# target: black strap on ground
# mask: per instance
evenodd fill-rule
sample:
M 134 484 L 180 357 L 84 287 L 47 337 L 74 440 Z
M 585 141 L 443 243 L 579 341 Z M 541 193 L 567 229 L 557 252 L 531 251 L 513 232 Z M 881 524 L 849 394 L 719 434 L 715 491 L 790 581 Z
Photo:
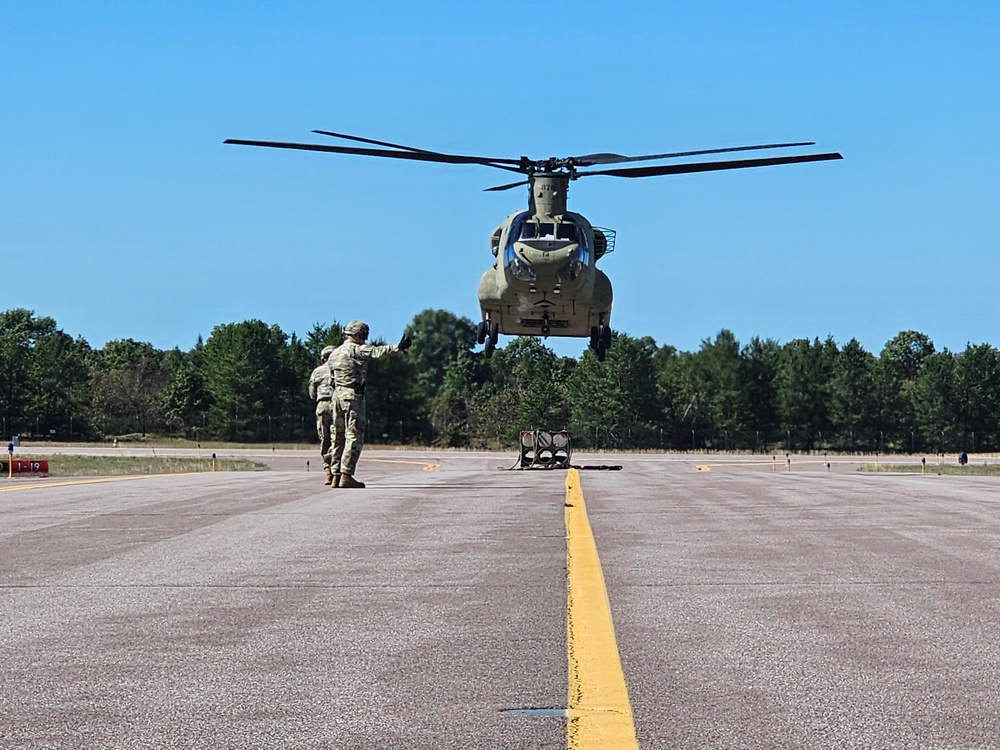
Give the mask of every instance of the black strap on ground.
M 505 469 L 502 467 L 497 467 L 502 470 L 513 471 L 515 470 L 528 472 L 541 471 L 564 470 L 570 468 L 580 471 L 590 470 L 611 471 L 619 471 L 623 469 L 623 465 L 609 465 L 605 464 L 597 465 L 570 465 L 548 466 L 539 466 L 528 468 L 520 467 L 520 459 L 515 464 Z

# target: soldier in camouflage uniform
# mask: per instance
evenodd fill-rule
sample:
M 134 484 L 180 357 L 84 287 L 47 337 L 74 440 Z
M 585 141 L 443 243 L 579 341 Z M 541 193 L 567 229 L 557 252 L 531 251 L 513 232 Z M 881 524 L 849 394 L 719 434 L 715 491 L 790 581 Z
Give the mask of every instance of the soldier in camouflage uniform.
M 311 375 L 308 388 L 310 399 L 316 400 L 316 426 L 321 448 L 326 485 L 334 485 L 336 477 L 332 471 L 330 451 L 332 444 L 333 405 L 332 401 L 333 395 L 333 374 L 328 363 L 329 357 L 336 348 L 332 346 L 326 346 L 321 352 L 322 364 L 314 369 Z
M 365 343 L 370 329 L 364 322 L 353 320 L 344 327 L 345 342 L 330 355 L 329 365 L 334 377 L 334 432 L 332 452 L 332 465 L 335 476 L 339 471 L 339 481 L 334 486 L 342 488 L 362 488 L 366 486 L 353 477 L 362 450 L 365 427 L 365 394 L 368 363 L 397 351 L 405 351 L 411 344 L 411 339 L 404 334 L 398 345 L 370 345 Z

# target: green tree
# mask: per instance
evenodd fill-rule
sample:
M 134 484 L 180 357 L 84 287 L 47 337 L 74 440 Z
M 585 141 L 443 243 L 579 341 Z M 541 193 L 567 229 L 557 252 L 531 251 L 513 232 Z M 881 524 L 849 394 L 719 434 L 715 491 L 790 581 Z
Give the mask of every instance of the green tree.
M 310 361 L 318 361 L 321 356 L 322 349 L 328 345 L 339 346 L 344 340 L 342 325 L 336 321 L 330 325 L 326 325 L 316 322 L 307 334 L 304 346 Z
M 862 436 L 871 436 L 874 414 L 877 408 L 874 389 L 875 357 L 866 351 L 856 339 L 852 339 L 841 350 L 835 360 L 830 386 L 830 411 L 832 427 L 840 437 L 840 447 L 853 452 Z
M 745 369 L 741 356 L 739 343 L 731 331 L 723 330 L 717 334 L 715 341 L 703 340 L 699 351 L 694 359 L 694 375 L 699 384 L 699 396 L 714 436 L 713 444 L 717 447 L 730 448 L 735 440 L 747 430 L 750 412 L 748 399 L 749 394 L 744 381 Z
M 656 386 L 655 402 L 660 410 L 654 422 L 659 431 L 658 447 L 671 447 L 679 449 L 693 449 L 711 445 L 715 431 L 701 378 L 698 352 L 679 352 L 668 345 L 655 350 L 653 357 Z
M 651 338 L 636 339 L 620 333 L 614 333 L 612 345 L 603 363 L 588 349 L 568 377 L 568 391 L 571 395 L 572 433 L 575 443 L 600 447 L 629 448 L 641 445 L 656 446 L 659 440 L 658 423 L 662 410 L 654 395 L 657 391 L 657 376 L 653 358 L 658 348 Z
M 287 344 L 281 353 L 282 369 L 289 374 L 279 395 L 277 416 L 273 416 L 273 425 L 269 422 L 269 431 L 273 440 L 314 440 L 315 403 L 308 398 L 308 381 L 312 372 L 321 360 L 321 352 L 324 344 L 315 352 L 308 340 L 302 341 L 294 331 L 288 338 Z M 332 332 L 329 346 L 338 341 L 338 333 Z
M 961 438 L 960 449 L 968 451 L 992 449 L 997 448 L 998 424 L 1000 417 L 1000 353 L 989 344 L 973 345 L 969 344 L 957 360 L 954 373 L 956 410 Z
M 935 349 L 933 342 L 925 334 L 915 331 L 908 330 L 900 332 L 885 344 L 880 356 L 891 369 L 900 382 L 914 380 L 924 359 L 934 353 Z
M 777 400 L 781 426 L 791 444 L 787 447 L 792 450 L 804 448 L 811 449 L 820 441 L 820 435 L 830 435 L 829 402 L 830 383 L 838 350 L 834 341 L 828 337 L 825 342 L 795 339 L 784 346 L 777 378 Z
M 202 345 L 200 340 L 193 352 L 183 353 L 178 348 L 167 354 L 168 382 L 162 393 L 162 409 L 170 429 L 193 439 L 204 438 L 208 410 L 211 402 L 200 365 L 200 349 Z
M 423 424 L 419 409 L 421 403 L 414 393 L 415 367 L 410 357 L 412 348 L 370 363 L 367 377 L 369 385 L 366 398 L 366 414 L 368 438 L 371 442 L 392 442 L 413 441 L 421 432 Z
M 449 447 L 469 447 L 473 445 L 473 421 L 476 415 L 475 408 L 476 395 L 480 390 L 484 377 L 479 358 L 468 352 L 460 351 L 455 359 L 449 361 L 445 367 L 441 387 L 426 408 L 433 430 L 432 439 L 437 444 Z
M 911 407 L 915 416 L 915 424 L 925 449 L 941 452 L 947 449 L 958 419 L 956 392 L 956 356 L 946 349 L 927 356 L 922 360 L 911 391 Z
M 743 379 L 748 409 L 748 426 L 754 430 L 753 449 L 766 452 L 768 444 L 781 439 L 778 435 L 779 427 L 777 388 L 778 375 L 783 354 L 781 346 L 773 339 L 763 340 L 755 336 L 744 348 L 741 354 L 743 369 Z
M 50 318 L 36 318 L 33 312 L 19 307 L 0 313 L 0 405 L 7 435 L 31 430 L 33 419 L 29 412 L 29 405 L 32 395 L 32 388 L 29 374 L 32 347 L 37 339 L 55 329 L 55 321 Z
M 570 365 L 566 358 L 559 358 L 536 337 L 521 336 L 509 343 L 486 361 L 487 381 L 479 385 L 469 422 L 474 444 L 478 446 L 494 446 L 515 445 L 520 431 L 530 429 L 566 429 L 569 418 L 565 389 Z M 466 377 L 475 377 L 476 371 L 469 367 Z
M 110 341 L 91 354 L 91 397 L 92 419 L 103 434 L 118 434 L 139 433 L 145 436 L 148 431 L 160 431 L 165 425 L 162 410 L 162 391 L 168 381 L 163 362 L 163 353 L 148 343 L 125 339 Z
M 87 433 L 89 429 L 85 414 L 87 397 L 87 360 L 90 348 L 82 338 L 74 339 L 59 329 L 52 317 L 36 317 L 32 311 L 20 308 L 0 313 L 0 410 L 5 436 L 23 433 L 48 435 L 53 432 L 60 437 L 72 437 Z
M 216 435 L 232 440 L 264 440 L 274 437 L 274 420 L 283 417 L 293 393 L 299 394 L 300 404 L 307 404 L 303 388 L 303 372 L 294 368 L 287 355 L 288 336 L 276 325 L 269 326 L 259 320 L 254 320 L 215 326 L 205 344 L 202 353 L 204 384 L 211 400 L 209 411 L 209 426 Z
M 909 449 L 917 426 L 912 408 L 913 400 L 910 393 L 921 363 L 927 357 L 934 353 L 934 345 L 925 334 L 909 330 L 899 333 L 885 344 L 879 356 L 873 379 L 877 405 L 873 429 L 878 435 L 878 450 L 884 450 L 885 446 Z
M 457 358 L 460 353 L 470 353 L 476 342 L 476 326 L 467 318 L 457 316 L 447 311 L 438 309 L 426 309 L 416 315 L 404 331 L 413 338 L 412 346 L 407 352 L 407 357 L 412 364 L 415 377 L 414 388 L 417 397 L 428 403 L 436 396 L 442 385 L 442 377 L 448 364 Z
M 28 373 L 32 394 L 28 406 L 29 412 L 41 418 L 39 424 L 42 434 L 54 435 L 61 439 L 71 439 L 90 435 L 90 430 L 87 411 L 89 395 L 88 385 L 89 377 L 85 363 L 91 350 L 87 342 L 81 338 L 75 339 L 57 329 L 35 341 Z

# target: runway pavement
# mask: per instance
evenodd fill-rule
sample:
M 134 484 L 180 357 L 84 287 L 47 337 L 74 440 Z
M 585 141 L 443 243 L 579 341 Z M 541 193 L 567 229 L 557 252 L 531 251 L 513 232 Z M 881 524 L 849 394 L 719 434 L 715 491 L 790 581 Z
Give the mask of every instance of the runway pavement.
M 599 746 L 573 724 L 627 714 L 635 731 L 600 747 L 698 748 L 995 748 L 1000 737 L 1000 492 L 993 478 L 859 474 L 856 461 L 798 458 L 643 455 L 576 455 L 579 503 L 564 471 L 508 472 L 514 454 L 366 450 L 358 472 L 366 490 L 331 490 L 305 464 L 310 452 L 247 451 L 274 466 L 270 472 L 203 474 L 106 481 L 50 479 L 0 480 L 0 748 L 587 748 Z M 575 610 L 567 595 L 567 567 L 605 585 L 616 658 L 584 656 L 624 675 L 625 707 L 572 653 L 590 654 L 588 636 L 601 596 Z M 566 551 L 583 532 L 591 533 L 599 561 Z M 620 472 L 589 469 L 618 463 Z

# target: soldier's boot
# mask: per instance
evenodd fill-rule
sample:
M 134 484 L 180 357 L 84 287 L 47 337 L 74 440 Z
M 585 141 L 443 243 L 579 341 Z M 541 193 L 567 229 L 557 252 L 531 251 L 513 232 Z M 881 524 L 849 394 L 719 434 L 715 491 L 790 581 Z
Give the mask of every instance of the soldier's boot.
M 365 484 L 353 478 L 353 475 L 347 474 L 341 474 L 338 487 L 343 488 L 364 488 Z
M 325 484 L 329 485 L 333 484 L 334 480 L 334 476 L 329 466 L 324 466 L 325 478 Z
M 332 488 L 338 488 L 340 480 L 341 474 L 339 473 L 332 473 L 332 482 L 331 484 Z

